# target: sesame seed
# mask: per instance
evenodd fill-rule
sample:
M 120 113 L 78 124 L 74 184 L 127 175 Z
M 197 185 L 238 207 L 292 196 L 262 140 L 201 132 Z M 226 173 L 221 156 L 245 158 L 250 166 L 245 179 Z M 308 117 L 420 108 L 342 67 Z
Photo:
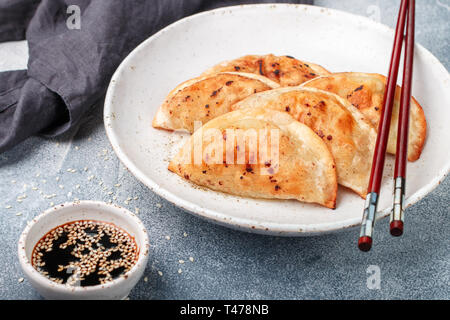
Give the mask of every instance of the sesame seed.
M 6 209 L 11 209 L 13 207 L 10 205 L 5 206 Z
M 161 208 L 163 206 L 159 203 L 157 203 L 156 206 L 157 208 Z
M 186 262 L 183 260 L 179 260 L 180 265 L 181 264 L 184 264 Z
M 185 231 L 183 234 L 184 237 L 187 237 L 188 235 Z
M 182 269 L 180 269 L 182 268 L 178 269 L 178 273 L 181 274 L 182 273 Z
M 148 277 L 144 277 L 144 282 L 147 282 L 148 281 Z
M 22 283 L 24 280 L 24 278 L 19 278 L 18 281 L 20 283 Z
M 164 237 L 168 240 L 172 239 L 171 238 L 171 237 L 167 235 L 167 236 Z
M 194 258 L 193 257 L 189 257 L 189 260 L 192 262 L 194 262 Z

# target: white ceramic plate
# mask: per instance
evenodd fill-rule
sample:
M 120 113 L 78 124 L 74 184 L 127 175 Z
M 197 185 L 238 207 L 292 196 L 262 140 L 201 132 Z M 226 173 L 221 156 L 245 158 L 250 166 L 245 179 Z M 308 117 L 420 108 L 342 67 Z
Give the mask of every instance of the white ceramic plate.
M 291 55 L 302 60 L 318 63 L 333 72 L 346 71 L 373 72 L 386 74 L 389 62 L 394 32 L 389 28 L 365 18 L 338 11 L 309 6 L 279 4 L 275 5 L 254 5 L 224 8 L 195 15 L 181 20 L 167 27 L 141 44 L 125 59 L 116 72 L 110 84 L 105 102 L 104 117 L 107 134 L 115 151 L 122 162 L 135 176 L 152 190 L 174 204 L 211 221 L 235 228 L 262 233 L 294 236 L 309 235 L 341 230 L 360 224 L 364 200 L 342 188 L 339 189 L 337 207 L 334 211 L 318 206 L 291 201 L 269 201 L 240 198 L 195 187 L 167 170 L 169 158 L 179 149 L 183 137 L 177 134 L 151 128 L 152 118 L 170 90 L 180 83 L 198 75 L 207 68 L 219 62 L 249 54 L 264 54 Z M 415 203 L 436 187 L 449 171 L 450 135 L 448 128 L 450 109 L 450 78 L 448 72 L 430 52 L 418 45 L 416 49 L 413 93 L 423 106 L 428 122 L 428 135 L 424 151 L 419 161 L 408 165 L 407 205 Z M 389 156 L 379 206 L 379 218 L 389 214 L 392 198 L 392 181 L 393 157 Z

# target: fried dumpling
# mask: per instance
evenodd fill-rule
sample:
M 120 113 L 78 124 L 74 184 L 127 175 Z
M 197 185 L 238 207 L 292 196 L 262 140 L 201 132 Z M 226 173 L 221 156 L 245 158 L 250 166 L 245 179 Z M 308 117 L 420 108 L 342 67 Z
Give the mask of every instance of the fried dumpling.
M 296 86 L 301 84 L 316 77 L 330 74 L 330 72 L 317 64 L 303 62 L 290 56 L 275 56 L 271 54 L 266 55 L 249 55 L 233 60 L 223 62 L 205 71 L 203 75 L 208 75 L 220 72 L 233 71 L 257 74 L 264 76 L 278 83 L 282 86 Z
M 268 108 L 289 113 L 295 119 L 308 126 L 326 143 L 335 159 L 337 169 L 338 183 L 353 190 L 362 197 L 366 197 L 369 180 L 373 153 L 377 135 L 375 130 L 358 110 L 347 101 L 334 94 L 312 88 L 295 87 L 297 88 L 281 88 L 253 95 L 239 102 L 232 107 L 234 110 L 246 108 Z
M 267 109 L 244 109 L 228 113 L 212 120 L 194 133 L 170 163 L 169 170 L 194 183 L 214 190 L 245 197 L 273 199 L 294 199 L 304 202 L 315 203 L 335 209 L 337 189 L 337 179 L 334 159 L 324 142 L 309 128 L 285 113 Z
M 386 81 L 386 77 L 378 74 L 356 73 L 337 73 L 323 77 L 317 78 L 302 85 L 328 91 L 347 99 L 365 115 L 372 124 L 377 131 L 381 115 L 381 110 L 383 106 L 383 100 Z M 408 149 L 408 161 L 415 161 L 419 159 L 424 146 L 426 135 L 427 126 L 425 116 L 422 108 L 415 98 L 412 97 L 410 113 L 410 123 Z M 387 153 L 396 154 L 396 148 L 401 89 L 399 86 L 397 88 L 391 123 L 389 140 L 387 148 Z
M 200 121 L 203 125 L 214 118 L 230 111 L 230 106 L 239 101 L 252 94 L 263 91 L 279 87 L 278 84 L 264 77 L 253 74 L 226 72 L 197 78 L 186 81 L 171 91 L 162 105 L 159 109 L 152 123 L 153 127 L 169 130 L 187 130 L 192 133 L 194 130 L 194 121 Z

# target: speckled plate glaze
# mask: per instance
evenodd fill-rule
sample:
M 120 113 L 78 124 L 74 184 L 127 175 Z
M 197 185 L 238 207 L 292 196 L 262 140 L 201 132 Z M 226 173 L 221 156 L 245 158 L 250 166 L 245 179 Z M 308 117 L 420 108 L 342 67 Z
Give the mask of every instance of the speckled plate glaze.
M 216 63 L 248 54 L 264 54 L 291 55 L 303 60 L 317 63 L 334 72 L 345 71 L 387 73 L 394 33 L 392 29 L 366 18 L 338 11 L 311 6 L 278 4 L 274 5 L 254 5 L 224 8 L 199 14 L 180 20 L 157 33 L 137 47 L 122 63 L 111 80 L 105 103 L 104 120 L 107 134 L 115 151 L 122 162 L 135 176 L 152 190 L 174 204 L 210 221 L 230 227 L 259 233 L 288 236 L 299 236 L 319 234 L 341 230 L 360 225 L 364 200 L 340 186 L 336 211 L 294 201 L 270 201 L 240 198 L 195 187 L 167 170 L 169 159 L 180 147 L 187 136 L 151 128 L 151 121 L 167 93 L 181 82 L 196 76 Z M 439 184 L 450 170 L 450 131 L 448 125 L 450 110 L 450 77 L 446 70 L 433 55 L 418 44 L 416 49 L 413 93 L 423 106 L 428 122 L 428 135 L 424 151 L 419 161 L 408 165 L 407 205 L 413 205 Z M 379 208 L 379 218 L 389 215 L 392 199 L 392 176 L 394 157 L 388 156 Z

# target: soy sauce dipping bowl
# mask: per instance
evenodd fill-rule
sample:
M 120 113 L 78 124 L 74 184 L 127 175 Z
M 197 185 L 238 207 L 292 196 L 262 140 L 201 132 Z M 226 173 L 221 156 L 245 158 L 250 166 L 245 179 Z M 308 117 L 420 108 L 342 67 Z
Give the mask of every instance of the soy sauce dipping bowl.
M 33 219 L 27 226 L 21 235 L 18 245 L 18 253 L 21 266 L 25 275 L 35 289 L 46 299 L 112 299 L 116 300 L 125 299 L 141 277 L 147 264 L 149 249 L 148 235 L 145 227 L 138 217 L 129 211 L 118 206 L 95 201 L 78 201 L 74 202 L 61 204 L 47 210 Z M 106 283 L 93 286 L 72 286 L 55 283 L 37 271 L 31 264 L 31 257 L 34 247 L 39 240 L 51 230 L 61 225 L 78 220 L 93 220 L 111 223 L 127 232 L 130 236 L 134 237 L 139 251 L 137 262 L 128 272 Z

